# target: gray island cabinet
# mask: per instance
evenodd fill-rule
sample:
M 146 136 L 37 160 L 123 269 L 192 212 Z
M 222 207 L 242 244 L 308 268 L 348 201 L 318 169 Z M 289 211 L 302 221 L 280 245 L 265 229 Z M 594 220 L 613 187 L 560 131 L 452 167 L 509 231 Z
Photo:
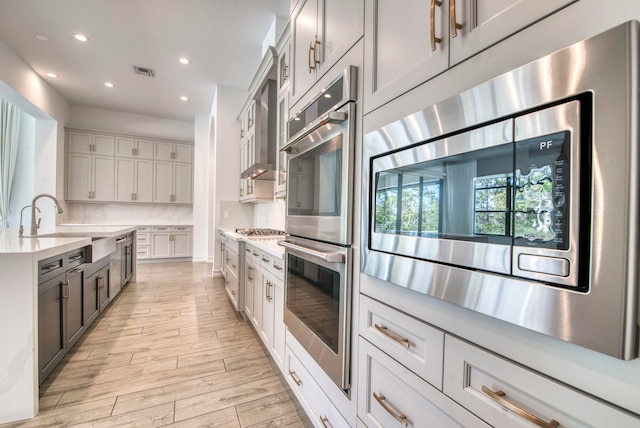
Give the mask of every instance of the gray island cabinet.
M 135 227 L 82 225 L 84 226 L 57 226 L 55 233 L 20 239 L 16 229 L 0 229 L 0 293 L 4 296 L 0 300 L 0 341 L 2 347 L 0 361 L 0 423 L 16 421 L 34 417 L 39 411 L 39 385 L 42 374 L 48 374 L 96 317 L 109 301 L 108 278 L 109 257 L 86 264 L 84 249 L 91 246 L 93 237 L 115 237 L 135 231 Z M 135 282 L 135 265 L 129 282 Z

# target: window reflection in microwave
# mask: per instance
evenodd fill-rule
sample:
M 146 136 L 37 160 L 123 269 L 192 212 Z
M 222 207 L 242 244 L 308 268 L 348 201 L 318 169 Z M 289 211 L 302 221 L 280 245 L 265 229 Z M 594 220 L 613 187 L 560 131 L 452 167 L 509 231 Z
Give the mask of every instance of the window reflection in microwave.
M 375 183 L 374 232 L 379 233 L 456 239 L 496 243 L 510 243 L 513 154 L 513 144 L 505 144 L 471 152 L 395 168 L 377 173 Z
M 288 308 L 330 348 L 337 354 L 338 349 L 340 294 L 340 273 L 290 254 L 288 254 L 287 289 L 287 296 L 286 303 Z

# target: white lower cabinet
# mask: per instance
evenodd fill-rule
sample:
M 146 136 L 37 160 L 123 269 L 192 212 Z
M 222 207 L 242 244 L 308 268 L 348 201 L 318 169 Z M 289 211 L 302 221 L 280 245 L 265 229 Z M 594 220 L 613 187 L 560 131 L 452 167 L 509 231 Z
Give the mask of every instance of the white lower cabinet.
M 138 228 L 137 241 L 137 260 L 152 259 L 179 258 L 187 258 L 192 256 L 192 239 L 191 226 L 142 226 Z
M 443 387 L 443 392 L 492 426 L 509 428 L 516 427 L 597 427 L 636 428 L 640 426 L 640 419 L 596 399 L 471 344 L 450 335 L 445 336 L 445 361 Z
M 328 427 L 339 428 L 351 426 L 338 411 L 295 354 L 288 346 L 286 348 L 284 375 L 300 403 L 303 407 L 309 418 L 316 427 Z
M 361 337 L 359 343 L 359 361 L 358 416 L 370 427 L 394 427 L 398 426 L 415 427 L 485 427 L 489 426 L 399 363 Z
M 360 335 L 381 349 L 438 389 L 442 389 L 443 353 L 444 349 L 444 332 L 432 326 L 394 309 L 364 295 L 360 295 L 359 325 Z

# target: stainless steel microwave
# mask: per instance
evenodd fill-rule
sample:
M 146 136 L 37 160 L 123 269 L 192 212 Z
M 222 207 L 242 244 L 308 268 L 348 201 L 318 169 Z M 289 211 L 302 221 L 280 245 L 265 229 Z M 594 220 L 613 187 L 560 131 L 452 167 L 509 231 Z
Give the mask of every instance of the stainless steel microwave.
M 638 337 L 639 225 L 640 196 L 639 85 L 639 24 L 630 22 L 531 63 L 365 135 L 363 177 L 367 197 L 363 198 L 363 273 L 551 336 L 626 360 L 637 356 Z

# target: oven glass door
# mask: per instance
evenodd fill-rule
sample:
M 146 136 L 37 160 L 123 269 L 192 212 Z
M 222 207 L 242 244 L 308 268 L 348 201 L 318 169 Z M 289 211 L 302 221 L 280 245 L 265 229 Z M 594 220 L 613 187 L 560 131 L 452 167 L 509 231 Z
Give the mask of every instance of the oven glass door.
M 338 123 L 331 122 L 323 124 L 315 130 L 296 142 L 289 148 L 287 174 L 286 225 L 285 229 L 289 233 L 296 236 L 344 245 L 350 245 L 352 238 L 352 226 L 350 221 L 352 198 L 351 192 L 352 178 L 349 172 L 353 170 L 353 130 L 349 119 L 354 113 L 354 103 L 348 103 L 335 113 L 345 114 Z
M 344 389 L 348 387 L 348 367 L 350 327 L 350 300 L 349 267 L 350 249 L 288 237 L 286 242 L 280 243 L 286 247 L 285 256 L 286 264 L 285 309 L 284 320 L 290 331 L 334 381 Z

